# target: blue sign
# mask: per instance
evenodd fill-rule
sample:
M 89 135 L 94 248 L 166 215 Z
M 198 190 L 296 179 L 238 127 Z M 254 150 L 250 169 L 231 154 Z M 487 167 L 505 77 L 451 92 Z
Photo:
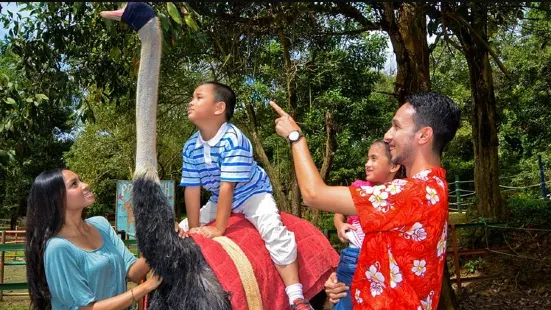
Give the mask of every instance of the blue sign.
M 132 205 L 131 203 L 132 187 L 132 181 L 126 180 L 117 180 L 116 201 L 116 230 L 123 230 L 127 233 L 128 239 L 135 240 L 135 224 Z M 172 208 L 174 211 L 174 197 L 175 185 L 173 180 L 161 180 L 160 185 Z

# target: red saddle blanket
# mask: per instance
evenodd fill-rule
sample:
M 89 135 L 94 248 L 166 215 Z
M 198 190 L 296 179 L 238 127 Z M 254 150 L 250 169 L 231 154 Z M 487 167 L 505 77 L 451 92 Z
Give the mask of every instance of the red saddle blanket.
M 325 281 L 335 269 L 339 260 L 339 256 L 322 233 L 308 221 L 286 213 L 281 212 L 282 222 L 290 231 L 294 232 L 298 248 L 298 254 L 299 274 L 305 298 L 310 299 L 323 289 Z M 264 243 L 255 227 L 240 214 L 232 214 L 230 218 L 224 235 L 236 243 L 246 255 L 252 265 L 262 298 L 263 307 L 265 310 L 290 309 L 284 283 L 276 270 Z M 232 260 L 219 243 L 196 234 L 192 234 L 193 238 L 200 247 L 206 260 L 226 291 L 231 292 L 231 303 L 233 309 L 248 309 L 245 293 L 236 267 Z

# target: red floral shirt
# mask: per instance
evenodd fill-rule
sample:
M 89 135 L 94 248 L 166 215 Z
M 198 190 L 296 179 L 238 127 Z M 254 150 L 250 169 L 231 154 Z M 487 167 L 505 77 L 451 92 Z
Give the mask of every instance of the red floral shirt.
M 354 309 L 409 309 L 414 310 L 437 309 L 441 288 L 446 248 L 448 209 L 447 186 L 444 169 L 437 167 L 420 172 L 411 178 L 397 179 L 379 186 L 349 187 L 351 192 L 365 236 L 356 271 L 352 282 L 351 293 L 353 297 Z

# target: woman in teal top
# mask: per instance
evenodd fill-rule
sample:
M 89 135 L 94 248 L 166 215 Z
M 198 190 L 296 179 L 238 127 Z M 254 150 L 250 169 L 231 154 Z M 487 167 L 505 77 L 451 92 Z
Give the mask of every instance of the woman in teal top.
M 83 221 L 82 214 L 84 209 L 96 201 L 87 184 L 82 182 L 76 174 L 70 170 L 56 169 L 41 173 L 34 181 L 28 200 L 27 219 L 27 239 L 25 251 L 29 289 L 31 300 L 31 309 L 127 309 L 139 299 L 156 288 L 162 281 L 156 275 L 129 291 L 125 288 L 127 279 L 138 283 L 151 270 L 143 258 L 136 259 L 116 234 L 107 220 L 102 217 L 93 217 Z

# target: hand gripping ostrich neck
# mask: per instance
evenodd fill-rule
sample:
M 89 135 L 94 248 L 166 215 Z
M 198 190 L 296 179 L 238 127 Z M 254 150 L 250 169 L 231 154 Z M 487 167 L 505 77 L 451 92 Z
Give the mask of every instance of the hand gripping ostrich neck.
M 101 12 L 102 17 L 125 22 L 137 31 L 142 45 L 136 99 L 137 145 L 136 164 L 133 185 L 133 203 L 138 245 L 140 250 L 153 270 L 163 278 L 163 282 L 151 297 L 149 309 L 231 309 L 229 298 L 205 260 L 199 248 L 191 238 L 180 239 L 174 229 L 175 218 L 172 210 L 160 187 L 157 172 L 156 149 L 156 114 L 161 54 L 161 34 L 158 21 L 153 10 L 147 4 L 131 2 L 122 10 Z

